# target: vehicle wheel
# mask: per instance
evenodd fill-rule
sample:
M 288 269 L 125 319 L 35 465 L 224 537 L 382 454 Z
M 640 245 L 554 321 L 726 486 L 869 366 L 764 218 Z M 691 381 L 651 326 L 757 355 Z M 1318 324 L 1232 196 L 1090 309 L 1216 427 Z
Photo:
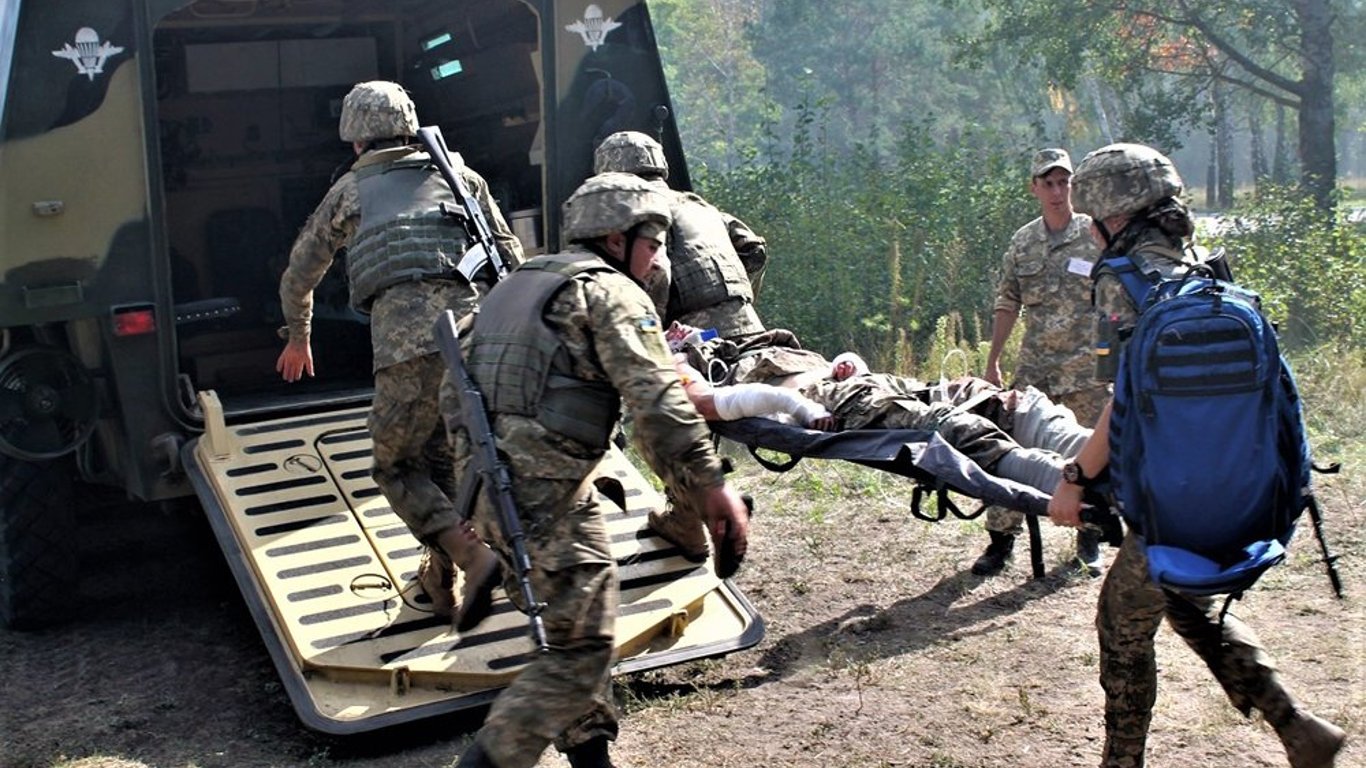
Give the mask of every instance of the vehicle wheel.
M 31 462 L 0 456 L 0 624 L 12 629 L 27 630 L 54 624 L 69 615 L 78 581 L 76 529 L 72 481 L 65 462 Z

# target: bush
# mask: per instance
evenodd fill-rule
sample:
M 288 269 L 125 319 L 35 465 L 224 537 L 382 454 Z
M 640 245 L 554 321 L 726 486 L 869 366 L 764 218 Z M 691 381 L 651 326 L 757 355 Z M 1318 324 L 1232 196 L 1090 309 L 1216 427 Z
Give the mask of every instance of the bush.
M 953 345 L 962 340 L 968 350 L 989 336 L 992 301 L 1002 253 L 1013 231 L 1037 214 L 1027 191 L 1027 161 L 1023 153 L 1002 152 L 992 132 L 983 130 L 938 141 L 926 125 L 907 125 L 892 156 L 881 156 L 862 148 L 850 154 L 835 151 L 824 138 L 819 107 L 800 110 L 795 135 L 776 161 L 759 162 L 753 158 L 731 171 L 699 174 L 699 188 L 715 205 L 740 217 L 768 239 L 770 260 L 758 306 L 767 326 L 793 329 L 806 345 L 830 356 L 848 348 L 861 352 L 877 370 L 909 373 L 928 356 L 940 319 L 952 316 Z
M 1210 245 L 1226 247 L 1237 281 L 1261 293 L 1264 311 L 1278 323 L 1286 347 L 1294 349 L 1324 344 L 1341 344 L 1351 348 L 1366 342 L 1366 234 L 1360 225 L 1350 222 L 1345 207 L 1329 218 L 1315 207 L 1311 199 L 1292 189 L 1263 190 L 1257 197 L 1244 200 L 1230 215 L 1231 225 L 1210 240 Z

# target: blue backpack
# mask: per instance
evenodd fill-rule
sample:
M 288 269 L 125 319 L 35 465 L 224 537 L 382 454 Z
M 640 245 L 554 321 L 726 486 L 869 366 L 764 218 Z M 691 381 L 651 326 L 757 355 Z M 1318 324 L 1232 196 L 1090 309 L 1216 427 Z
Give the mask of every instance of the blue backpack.
M 1102 261 L 1121 281 L 1141 313 L 1119 361 L 1110 426 L 1110 480 L 1120 513 L 1143 541 L 1154 583 L 1191 595 L 1240 594 L 1272 566 L 1283 560 L 1297 520 L 1312 499 L 1308 495 L 1311 463 L 1294 376 L 1279 351 L 1275 330 L 1260 312 L 1258 294 L 1216 277 L 1208 267 L 1196 266 L 1184 278 L 1163 280 L 1142 273 L 1126 255 Z

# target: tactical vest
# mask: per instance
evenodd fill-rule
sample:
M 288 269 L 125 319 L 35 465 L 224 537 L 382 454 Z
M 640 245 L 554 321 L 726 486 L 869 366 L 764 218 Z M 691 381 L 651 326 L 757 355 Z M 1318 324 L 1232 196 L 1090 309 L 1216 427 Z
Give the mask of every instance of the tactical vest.
M 597 256 L 583 251 L 538 257 L 526 262 L 507 276 L 487 298 L 477 314 L 473 329 L 474 341 L 468 360 L 469 372 L 483 390 L 490 414 L 510 414 L 532 417 L 545 428 L 591 447 L 605 450 L 620 415 L 619 393 L 609 383 L 583 380 L 573 376 L 569 355 L 563 344 L 542 319 L 549 303 L 557 292 L 579 274 L 614 270 Z
M 430 164 L 427 155 L 418 153 L 393 162 L 366 165 L 355 170 L 359 192 L 360 222 L 347 255 L 351 306 L 367 314 L 376 296 L 385 289 L 400 282 L 428 279 L 461 279 L 456 268 L 468 246 L 468 239 L 460 222 L 442 213 L 442 203 L 455 207 L 455 198 L 441 176 Z
M 672 210 L 674 218 L 668 241 L 672 285 L 669 306 L 669 319 L 680 319 L 691 313 L 709 309 L 726 302 L 734 305 L 734 311 L 712 313 L 711 319 L 721 337 L 727 337 L 762 332 L 764 329 L 752 307 L 754 296 L 743 264 L 734 250 L 726 224 L 719 211 L 694 194 L 677 193 Z

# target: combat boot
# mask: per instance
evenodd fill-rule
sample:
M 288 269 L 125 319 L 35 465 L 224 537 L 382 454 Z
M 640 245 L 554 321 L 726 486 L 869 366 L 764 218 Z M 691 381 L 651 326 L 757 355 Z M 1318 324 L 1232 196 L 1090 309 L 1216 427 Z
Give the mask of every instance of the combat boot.
M 1101 536 L 1098 532 L 1088 528 L 1081 528 L 1076 535 L 1076 558 L 1081 568 L 1088 576 L 1095 577 L 1102 575 L 1105 567 L 1101 548 Z
M 453 573 L 451 564 L 440 554 L 436 553 L 429 547 L 424 547 L 418 568 L 416 577 L 419 585 L 430 600 L 432 614 L 449 621 L 453 618 L 455 602 L 452 591 L 453 587 Z
M 698 515 L 676 505 L 670 505 L 662 512 L 651 510 L 648 516 L 649 527 L 662 538 L 682 551 L 680 555 L 690 562 L 699 563 L 705 562 L 708 557 L 708 543 L 706 531 Z
M 987 576 L 998 574 L 1012 558 L 1015 539 L 1014 535 L 989 530 L 990 544 L 984 552 L 974 563 L 971 568 L 972 575 Z
M 606 736 L 597 736 L 568 750 L 565 755 L 569 762 L 571 768 L 615 768 L 608 753 L 608 747 L 609 741 Z
M 462 755 L 459 761 L 456 763 L 455 768 L 496 768 L 498 767 L 475 739 Z
M 1335 764 L 1335 757 L 1342 748 L 1346 740 L 1345 732 L 1333 724 L 1306 711 L 1298 710 L 1288 723 L 1275 729 L 1285 748 L 1291 768 L 1332 768 Z
M 472 629 L 491 613 L 493 591 L 502 582 L 498 556 L 480 539 L 467 521 L 441 531 L 437 536 L 437 542 L 463 574 L 460 603 L 455 612 L 456 630 L 463 632 Z

